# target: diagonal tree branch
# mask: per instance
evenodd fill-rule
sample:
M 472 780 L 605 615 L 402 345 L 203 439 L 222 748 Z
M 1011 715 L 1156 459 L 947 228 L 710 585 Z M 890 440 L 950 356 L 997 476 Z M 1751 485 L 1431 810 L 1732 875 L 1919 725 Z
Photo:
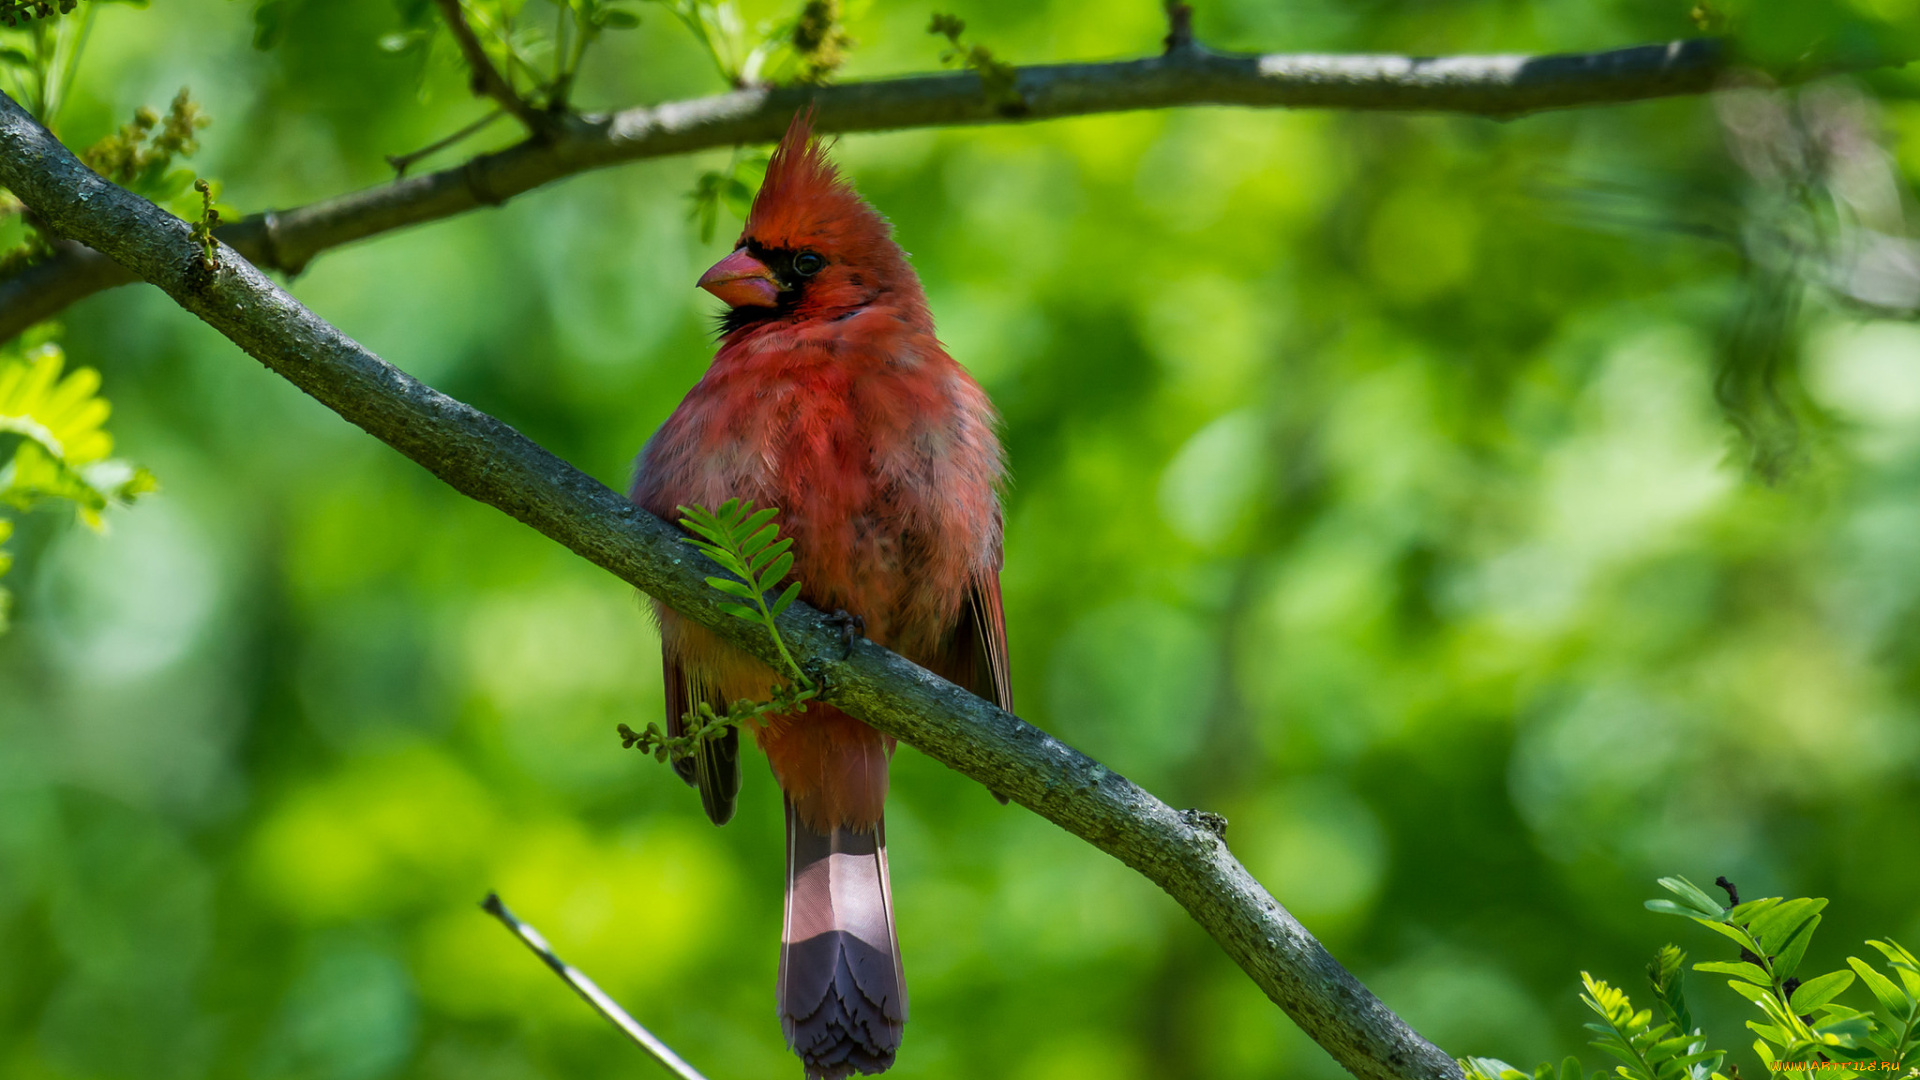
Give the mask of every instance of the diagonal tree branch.
M 1693 39 L 1586 54 L 1416 58 L 1390 55 L 1223 55 L 1180 40 L 1163 56 L 1117 62 L 1033 66 L 1017 69 L 1018 111 L 995 107 L 971 71 L 816 87 L 760 88 L 594 116 L 542 114 L 538 137 L 510 148 L 474 158 L 462 165 L 285 211 L 256 214 L 219 230 L 219 237 L 260 267 L 295 274 L 326 249 L 501 202 L 539 186 L 586 170 L 649 158 L 777 139 L 797 107 L 813 102 L 818 130 L 841 133 L 1051 119 L 1110 112 L 1201 105 L 1447 112 L 1509 118 L 1540 110 L 1593 106 L 1707 92 L 1729 72 L 1728 47 L 1720 39 Z M 74 244 L 53 258 L 0 283 L 0 340 L 8 339 L 91 293 L 137 280 L 133 274 Z M 1862 58 L 1848 68 L 1878 67 L 1888 60 Z
M 113 257 L 160 288 L 271 369 L 464 493 L 510 514 L 771 664 L 775 642 L 761 630 L 718 609 L 723 596 L 703 582 L 715 568 L 667 525 L 494 418 L 426 386 L 377 357 L 295 301 L 227 246 L 209 271 L 186 223 L 92 173 L 11 99 L 0 93 L 0 181 L 51 226 Z M 1013 716 L 869 641 L 845 645 L 841 628 L 805 604 L 796 604 L 779 619 L 781 634 L 825 688 L 823 699 L 1017 801 L 1124 862 L 1171 894 L 1265 992 L 1342 1065 L 1366 1080 L 1460 1080 L 1461 1070 L 1445 1053 L 1422 1039 L 1337 962 L 1236 860 L 1202 814 L 1175 811 L 1120 775 Z

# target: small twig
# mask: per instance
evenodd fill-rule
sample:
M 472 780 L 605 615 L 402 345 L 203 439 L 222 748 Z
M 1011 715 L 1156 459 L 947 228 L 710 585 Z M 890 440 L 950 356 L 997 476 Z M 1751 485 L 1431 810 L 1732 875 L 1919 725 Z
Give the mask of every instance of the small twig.
M 1169 31 L 1164 39 L 1165 53 L 1170 54 L 1191 50 L 1196 47 L 1192 24 L 1193 9 L 1190 5 L 1179 0 L 1167 0 L 1165 7 L 1168 21 Z
M 496 109 L 480 119 L 429 145 L 404 155 L 387 155 L 386 159 L 396 172 L 396 179 L 401 178 L 412 165 L 423 159 L 473 136 L 507 113 L 504 109 Z
M 536 929 L 521 921 L 505 906 L 496 893 L 490 892 L 480 907 L 498 919 L 597 1012 L 612 1023 L 670 1072 L 684 1080 L 707 1080 L 704 1076 L 635 1020 L 584 974 L 559 958 Z
M 435 0 L 471 72 L 471 88 L 476 95 L 492 98 L 524 124 L 531 133 L 539 134 L 547 128 L 547 118 L 519 95 L 494 65 L 464 16 L 460 0 Z
M 194 180 L 193 189 L 202 195 L 202 215 L 200 221 L 193 224 L 191 234 L 193 238 L 201 247 L 201 260 L 203 269 L 210 273 L 218 269 L 218 242 L 213 233 L 220 223 L 220 215 L 214 207 L 210 184 L 203 178 Z

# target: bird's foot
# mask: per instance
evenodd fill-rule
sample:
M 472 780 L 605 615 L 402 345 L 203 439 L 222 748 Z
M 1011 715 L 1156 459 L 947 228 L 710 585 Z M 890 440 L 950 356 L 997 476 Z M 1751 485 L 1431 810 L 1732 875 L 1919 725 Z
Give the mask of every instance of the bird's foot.
M 1206 830 L 1217 837 L 1224 838 L 1228 825 L 1228 820 L 1220 814 L 1198 809 L 1185 809 L 1181 814 L 1186 823 L 1194 828 Z
M 843 638 L 843 651 L 846 656 L 850 656 L 854 641 L 865 636 L 865 618 L 842 609 L 838 609 L 826 616 L 827 621 L 839 627 Z

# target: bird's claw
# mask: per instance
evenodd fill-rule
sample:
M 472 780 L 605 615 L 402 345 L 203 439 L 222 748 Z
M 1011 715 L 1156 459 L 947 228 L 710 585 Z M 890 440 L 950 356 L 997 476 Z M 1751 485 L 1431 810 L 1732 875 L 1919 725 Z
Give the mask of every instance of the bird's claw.
M 851 613 L 843 609 L 838 609 L 825 617 L 828 622 L 835 625 L 841 630 L 843 641 L 843 653 L 850 657 L 854 641 L 865 636 L 865 621 L 863 616 Z
M 1207 831 L 1220 838 L 1224 838 L 1229 822 L 1223 815 L 1195 808 L 1181 811 L 1182 817 L 1189 826 Z

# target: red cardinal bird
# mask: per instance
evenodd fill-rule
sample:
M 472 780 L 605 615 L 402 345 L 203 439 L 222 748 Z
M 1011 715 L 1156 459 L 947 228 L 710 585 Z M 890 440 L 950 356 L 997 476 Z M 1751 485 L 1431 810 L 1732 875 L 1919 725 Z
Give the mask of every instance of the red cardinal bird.
M 779 508 L 783 534 L 795 539 L 793 575 L 814 607 L 849 614 L 872 640 L 1010 708 L 1004 624 L 999 583 L 1002 531 L 997 491 L 1005 469 L 986 394 L 937 341 L 924 292 L 887 222 L 838 175 L 803 114 L 796 116 L 775 152 L 735 250 L 703 275 L 698 285 L 729 304 L 713 365 L 642 451 L 631 497 L 640 507 L 673 520 L 677 505 L 717 506 L 733 497 Z M 753 733 L 786 797 L 787 893 L 777 996 L 785 1036 L 811 1079 L 885 1071 L 894 1061 L 908 1011 L 892 910 L 883 818 L 893 740 L 829 706 L 814 704 L 800 715 L 771 718 Z M 665 607 L 656 605 L 664 651 L 667 727 L 676 736 L 695 704 L 763 697 L 781 676 Z M 732 817 L 740 785 L 736 735 L 729 733 L 678 766 L 716 824 Z

